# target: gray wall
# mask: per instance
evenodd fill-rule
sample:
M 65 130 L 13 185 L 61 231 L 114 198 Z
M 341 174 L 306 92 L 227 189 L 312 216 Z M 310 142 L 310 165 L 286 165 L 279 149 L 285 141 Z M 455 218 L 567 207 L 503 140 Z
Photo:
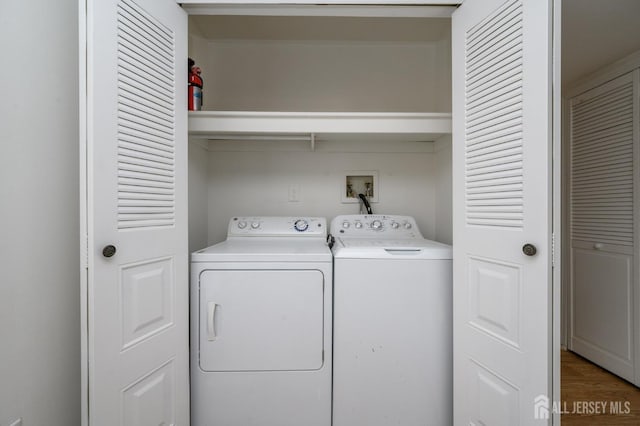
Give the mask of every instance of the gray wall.
M 0 138 L 2 150 L 0 156 L 0 321 L 0 425 L 5 426 L 22 416 L 24 426 L 72 426 L 80 423 L 80 288 L 79 284 L 78 59 L 77 0 L 34 0 L 30 1 L 3 1 L 0 6 L 0 41 L 2 56 L 0 71 Z

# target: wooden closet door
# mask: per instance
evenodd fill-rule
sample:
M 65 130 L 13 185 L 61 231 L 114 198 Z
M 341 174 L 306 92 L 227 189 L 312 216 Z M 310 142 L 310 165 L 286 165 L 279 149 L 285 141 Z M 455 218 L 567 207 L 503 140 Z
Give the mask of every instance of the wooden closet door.
M 634 71 L 575 97 L 570 100 L 570 202 L 571 274 L 570 349 L 631 382 L 635 381 L 635 316 L 637 311 L 636 259 L 637 229 L 637 198 L 634 194 L 638 187 L 638 71 Z

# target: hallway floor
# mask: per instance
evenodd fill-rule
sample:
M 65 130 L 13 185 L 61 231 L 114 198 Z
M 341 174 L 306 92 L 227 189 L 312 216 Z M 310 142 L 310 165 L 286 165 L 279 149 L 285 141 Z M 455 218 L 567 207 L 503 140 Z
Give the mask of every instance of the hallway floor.
M 584 425 L 595 426 L 640 425 L 640 389 L 623 380 L 570 351 L 562 351 L 561 358 L 561 408 L 563 412 L 560 423 L 564 426 Z M 621 414 L 615 414 L 616 408 Z

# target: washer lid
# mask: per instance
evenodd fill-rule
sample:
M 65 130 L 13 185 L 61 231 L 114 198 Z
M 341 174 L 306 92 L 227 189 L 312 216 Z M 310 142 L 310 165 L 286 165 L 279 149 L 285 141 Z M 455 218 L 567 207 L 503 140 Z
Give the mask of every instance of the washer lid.
M 335 258 L 389 259 L 452 259 L 452 246 L 425 239 L 384 239 L 380 240 L 367 238 L 337 238 L 337 242 L 333 249 Z
M 277 238 L 230 238 L 222 242 L 192 253 L 191 262 L 245 262 L 249 261 L 294 262 L 332 262 L 332 253 L 323 239 L 285 238 L 279 237 Z

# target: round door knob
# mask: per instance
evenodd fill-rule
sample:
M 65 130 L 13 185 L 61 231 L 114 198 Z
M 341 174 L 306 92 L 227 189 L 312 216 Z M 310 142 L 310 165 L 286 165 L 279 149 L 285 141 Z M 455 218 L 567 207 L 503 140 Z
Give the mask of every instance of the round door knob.
M 115 255 L 116 251 L 116 247 L 112 245 L 108 245 L 103 248 L 102 253 L 104 257 L 109 258 Z
M 537 250 L 535 246 L 529 243 L 526 243 L 522 248 L 523 253 L 528 256 L 534 256 L 537 252 Z

